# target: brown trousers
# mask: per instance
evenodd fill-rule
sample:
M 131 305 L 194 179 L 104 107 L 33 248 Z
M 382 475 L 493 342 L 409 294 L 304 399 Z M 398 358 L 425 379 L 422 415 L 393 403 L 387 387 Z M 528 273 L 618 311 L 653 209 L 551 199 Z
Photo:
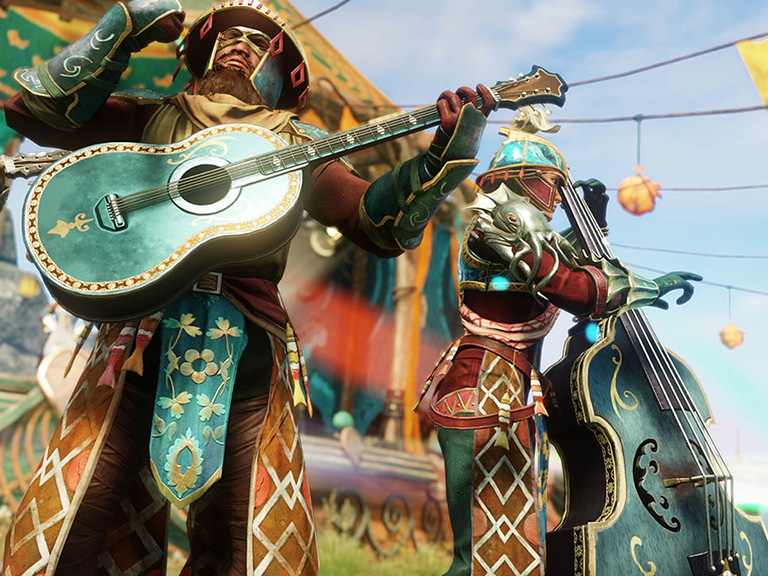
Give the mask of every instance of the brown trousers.
M 95 576 L 98 572 L 98 557 L 102 542 L 118 507 L 132 486 L 139 481 L 139 472 L 147 461 L 157 378 L 155 369 L 141 377 L 131 373 L 127 374 L 120 405 L 100 458 L 70 531 L 55 573 L 66 576 Z M 246 550 L 249 533 L 248 521 L 250 476 L 268 405 L 268 393 L 256 397 L 234 400 L 230 414 L 222 476 L 204 496 L 189 507 L 188 528 L 191 552 L 189 562 L 194 576 L 246 576 Z M 157 367 L 158 348 L 153 341 L 146 353 L 148 366 Z

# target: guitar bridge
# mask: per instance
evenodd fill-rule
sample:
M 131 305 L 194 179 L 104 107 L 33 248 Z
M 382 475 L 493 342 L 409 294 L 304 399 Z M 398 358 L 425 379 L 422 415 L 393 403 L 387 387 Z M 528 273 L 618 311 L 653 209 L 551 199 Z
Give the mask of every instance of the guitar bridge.
M 127 226 L 126 222 L 122 214 L 117 201 L 119 197 L 114 194 L 109 194 L 102 199 L 96 206 L 96 212 L 97 218 L 101 226 L 106 229 L 116 231 L 123 229 Z

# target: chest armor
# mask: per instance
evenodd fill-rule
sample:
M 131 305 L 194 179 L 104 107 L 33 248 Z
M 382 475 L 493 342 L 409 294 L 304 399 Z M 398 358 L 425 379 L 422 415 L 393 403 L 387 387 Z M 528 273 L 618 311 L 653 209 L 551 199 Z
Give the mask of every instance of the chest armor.
M 462 240 L 459 256 L 458 271 L 458 286 L 460 291 L 469 289 L 487 292 L 528 292 L 525 286 L 507 266 L 502 263 L 489 261 L 475 254 L 469 247 L 469 240 L 474 231 L 474 226 L 477 216 L 469 223 Z

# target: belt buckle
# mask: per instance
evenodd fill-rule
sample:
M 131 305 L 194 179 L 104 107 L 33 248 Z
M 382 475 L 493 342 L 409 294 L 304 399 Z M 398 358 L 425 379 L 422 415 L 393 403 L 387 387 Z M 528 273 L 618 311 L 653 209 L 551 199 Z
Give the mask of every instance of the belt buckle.
M 195 292 L 216 295 L 221 295 L 222 280 L 223 274 L 216 272 L 210 272 L 202 277 L 192 286 L 192 291 Z M 215 288 L 204 287 L 205 285 L 209 285 L 211 281 L 215 281 Z M 202 282 L 203 286 L 200 286 Z

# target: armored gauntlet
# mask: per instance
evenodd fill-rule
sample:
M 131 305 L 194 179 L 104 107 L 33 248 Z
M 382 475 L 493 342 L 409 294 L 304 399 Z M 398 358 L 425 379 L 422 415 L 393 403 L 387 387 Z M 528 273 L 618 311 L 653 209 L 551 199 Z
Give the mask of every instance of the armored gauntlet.
M 614 314 L 618 315 L 628 310 L 650 305 L 667 310 L 668 304 L 661 298 L 672 290 L 680 289 L 684 293 L 676 299 L 676 304 L 683 304 L 692 298 L 694 289 L 690 281 L 699 281 L 703 278 L 697 274 L 686 272 L 673 272 L 652 280 L 645 278 L 630 271 L 617 259 L 599 259 L 591 258 L 580 268 L 591 275 L 597 289 L 597 296 L 592 316 L 602 317 Z
M 413 249 L 419 245 L 425 228 L 443 200 L 464 180 L 469 176 L 478 162 L 475 158 L 486 122 L 485 116 L 473 104 L 465 104 L 462 109 L 456 128 L 449 139 L 440 129 L 428 151 L 398 165 L 390 172 L 378 178 L 370 185 L 362 199 L 360 207 L 360 217 L 367 234 L 376 244 L 386 249 Z
M 25 103 L 36 116 L 55 128 L 72 131 L 90 119 L 100 108 L 115 88 L 122 74 L 128 66 L 130 53 L 139 51 L 154 40 L 172 41 L 167 32 L 157 25 L 165 16 L 181 14 L 181 6 L 177 0 L 135 0 L 126 4 L 118 3 L 109 10 L 90 33 L 66 47 L 49 61 L 41 64 L 37 67 L 17 70 L 13 77 L 27 90 L 23 95 Z M 178 24 L 180 32 L 181 21 L 179 16 Z

